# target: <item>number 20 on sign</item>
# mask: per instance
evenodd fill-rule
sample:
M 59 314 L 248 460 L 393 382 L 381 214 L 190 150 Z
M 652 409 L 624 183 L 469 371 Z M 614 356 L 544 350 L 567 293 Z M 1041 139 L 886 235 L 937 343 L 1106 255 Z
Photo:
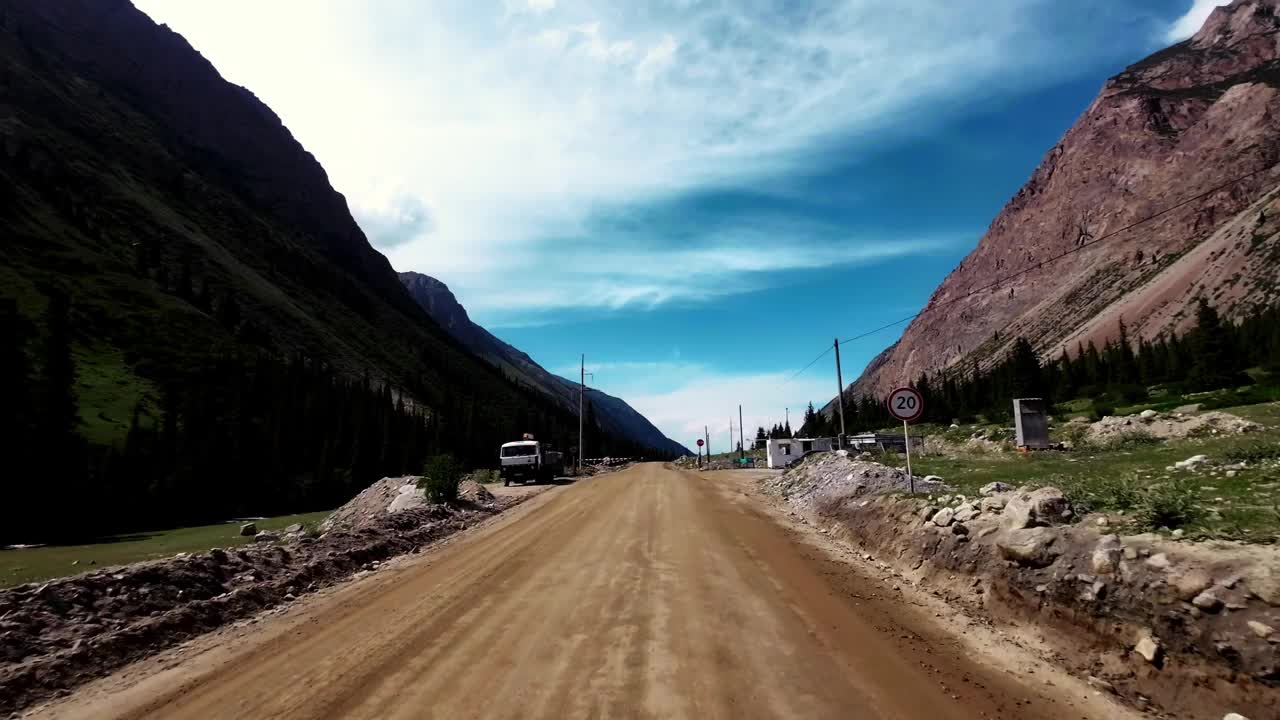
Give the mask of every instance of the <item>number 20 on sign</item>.
M 915 389 L 908 387 L 901 387 L 892 391 L 886 399 L 886 406 L 890 414 L 895 418 L 903 422 L 904 440 L 904 447 L 906 455 L 906 469 L 910 485 L 910 490 L 914 495 L 914 477 L 911 470 L 909 423 L 918 419 L 923 413 L 923 398 Z

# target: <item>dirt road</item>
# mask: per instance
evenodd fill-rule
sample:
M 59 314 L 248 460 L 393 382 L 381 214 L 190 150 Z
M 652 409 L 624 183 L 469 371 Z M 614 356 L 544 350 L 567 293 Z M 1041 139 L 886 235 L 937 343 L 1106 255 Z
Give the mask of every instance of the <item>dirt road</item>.
M 801 546 L 779 525 L 714 478 L 646 464 L 544 493 L 475 532 L 247 628 L 220 633 L 188 648 L 182 657 L 137 666 L 37 711 L 39 716 L 73 718 L 755 718 L 1080 718 L 1088 714 L 1040 685 L 1024 686 L 1004 672 L 982 667 L 907 604 L 870 591 L 856 571 Z

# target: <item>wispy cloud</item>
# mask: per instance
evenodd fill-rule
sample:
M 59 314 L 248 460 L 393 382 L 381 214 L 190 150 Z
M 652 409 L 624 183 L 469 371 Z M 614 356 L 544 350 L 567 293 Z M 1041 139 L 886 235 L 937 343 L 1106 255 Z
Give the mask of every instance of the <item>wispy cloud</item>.
M 670 437 L 686 444 L 703 435 L 704 425 L 711 429 L 713 451 L 719 452 L 728 447 L 728 423 L 738 424 L 738 404 L 743 407 L 744 436 L 753 438 L 757 427 L 770 427 L 775 423 L 783 422 L 789 407 L 793 429 L 798 431 L 806 404 L 812 400 L 817 406 L 825 403 L 833 392 L 834 377 L 828 379 L 815 374 L 791 380 L 789 373 L 725 374 L 706 372 L 689 376 L 687 382 L 668 392 L 626 396 L 629 403 Z
M 1001 3 L 978 0 L 920 0 L 908 4 L 868 0 L 760 0 L 748 3 L 513 0 L 426 3 L 397 0 L 374 4 L 347 0 L 223 0 L 137 0 L 140 7 L 185 35 L 232 80 L 249 86 L 272 107 L 325 166 L 337 187 L 349 197 L 361 224 L 399 269 L 416 269 L 442 278 L 479 310 L 516 302 L 529 309 L 644 307 L 758 289 L 770 273 L 927 252 L 917 239 L 891 236 L 845 237 L 790 228 L 774 237 L 797 249 L 769 254 L 747 228 L 690 227 L 677 252 L 664 242 L 667 227 L 656 224 L 628 234 L 605 234 L 591 224 L 602 213 L 659 202 L 707 187 L 733 187 L 813 162 L 815 150 L 842 138 L 842 152 L 856 154 L 874 147 L 874 131 L 936 120 L 936 109 L 959 97 L 978 104 L 987 92 L 1055 81 L 1100 45 L 1058 27 L 1082 11 L 1053 0 Z M 1086 6 L 1104 9 L 1110 0 L 1081 0 Z
M 1215 8 L 1228 4 L 1230 0 L 1193 0 L 1191 6 L 1186 13 L 1175 21 L 1168 31 L 1166 38 L 1167 42 L 1179 42 L 1192 36 L 1199 30 Z

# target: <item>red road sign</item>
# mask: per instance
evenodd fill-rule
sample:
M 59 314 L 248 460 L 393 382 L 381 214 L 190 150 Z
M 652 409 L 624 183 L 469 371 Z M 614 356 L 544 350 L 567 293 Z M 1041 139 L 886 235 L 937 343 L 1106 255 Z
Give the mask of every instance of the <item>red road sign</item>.
M 696 442 L 696 443 L 698 447 L 702 447 L 704 444 L 704 440 L 699 438 Z
M 923 412 L 923 400 L 920 394 L 912 388 L 906 387 L 901 387 L 892 391 L 886 399 L 886 406 L 891 415 L 901 421 L 910 422 L 919 418 Z

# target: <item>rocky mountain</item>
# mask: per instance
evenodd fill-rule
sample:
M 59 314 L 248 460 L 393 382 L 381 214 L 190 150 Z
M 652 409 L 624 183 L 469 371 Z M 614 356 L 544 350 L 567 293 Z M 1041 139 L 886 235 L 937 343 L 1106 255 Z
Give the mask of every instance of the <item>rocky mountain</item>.
M 565 444 L 576 430 L 576 416 L 542 394 L 516 384 L 440 327 L 410 296 L 384 256 L 373 249 L 319 163 L 251 91 L 229 83 L 179 35 L 153 21 L 126 0 L 0 0 L 0 289 L 0 301 L 14 301 L 19 312 L 38 327 L 54 294 L 70 298 L 78 398 L 86 438 L 102 446 L 119 444 L 139 410 L 144 424 L 160 421 L 164 392 L 225 357 L 310 358 L 349 378 L 363 379 L 439 422 L 455 453 L 474 463 L 495 457 L 497 443 L 532 423 Z
M 853 393 L 880 396 L 891 387 L 946 368 L 986 366 L 1004 356 L 1015 337 L 1026 336 L 1042 355 L 1075 350 L 1078 342 L 1102 342 L 1116 334 L 1122 316 L 1132 336 L 1152 337 L 1190 325 L 1195 298 L 1204 296 L 1227 317 L 1238 316 L 1255 303 L 1275 303 L 1280 293 L 1280 0 L 1237 0 L 1215 10 L 1195 37 L 1150 56 L 1114 76 L 994 220 L 976 248 L 945 279 L 898 341 L 873 360 L 852 387 Z
M 498 367 L 510 377 L 549 396 L 569 411 L 577 413 L 579 388 L 578 383 L 550 373 L 523 352 L 498 338 L 482 327 L 470 320 L 466 310 L 442 281 L 416 272 L 402 272 L 398 276 L 413 298 L 435 321 L 468 349 Z M 592 404 L 601 428 L 639 445 L 678 455 L 691 454 L 688 449 L 664 436 L 651 422 L 621 399 L 594 389 L 587 389 L 586 397 Z

